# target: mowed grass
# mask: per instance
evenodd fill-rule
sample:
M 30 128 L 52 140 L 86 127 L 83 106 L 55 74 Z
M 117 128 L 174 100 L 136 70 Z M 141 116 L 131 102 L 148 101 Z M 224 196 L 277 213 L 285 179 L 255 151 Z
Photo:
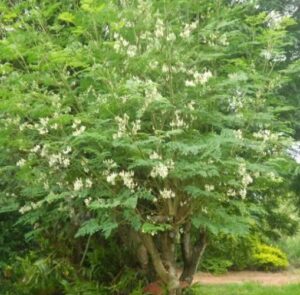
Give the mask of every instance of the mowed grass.
M 187 294 L 200 295 L 300 295 L 300 285 L 271 286 L 271 287 L 248 283 L 250 284 L 232 284 L 228 285 L 200 286 L 195 286 L 192 288 L 192 292 Z

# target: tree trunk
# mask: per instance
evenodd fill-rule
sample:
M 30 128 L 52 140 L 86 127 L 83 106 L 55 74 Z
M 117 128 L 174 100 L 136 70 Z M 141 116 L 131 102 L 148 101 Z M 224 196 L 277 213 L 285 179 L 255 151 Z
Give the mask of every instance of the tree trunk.
M 192 246 L 191 239 L 191 223 L 185 225 L 184 231 L 181 237 L 181 247 L 184 265 L 183 271 L 179 280 L 191 286 L 193 279 L 194 274 L 197 270 L 200 260 L 204 252 L 207 245 L 206 237 L 206 233 L 204 231 L 200 232 L 198 237 L 194 246 Z
M 165 285 L 167 286 L 169 295 L 181 295 L 181 288 L 179 279 L 176 272 L 176 255 L 175 250 L 176 246 L 175 242 L 175 238 L 170 236 L 170 232 L 162 233 L 161 246 L 161 252 L 157 247 L 154 242 L 153 238 L 149 235 L 145 234 L 141 234 L 141 239 L 148 252 L 150 256 L 155 270 L 158 276 Z
M 172 232 L 166 232 L 162 234 L 162 252 L 163 256 L 169 275 L 168 289 L 170 294 L 178 295 L 181 294 L 181 290 L 180 283 L 179 279 L 177 275 L 176 258 L 176 234 Z

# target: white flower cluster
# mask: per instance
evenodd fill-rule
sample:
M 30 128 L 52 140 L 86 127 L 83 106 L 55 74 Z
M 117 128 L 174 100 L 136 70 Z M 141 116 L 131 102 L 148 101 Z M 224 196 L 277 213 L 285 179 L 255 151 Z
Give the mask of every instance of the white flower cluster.
M 116 162 L 113 161 L 115 160 L 109 159 L 105 160 L 104 159 L 103 163 L 108 169 L 109 170 L 113 168 L 116 168 L 117 166 Z
M 123 137 L 127 134 L 126 133 L 129 123 L 129 116 L 125 113 L 122 118 L 119 116 L 115 117 L 115 121 L 117 122 L 118 126 L 118 132 L 113 135 L 113 139 L 115 139 Z M 131 123 L 132 126 L 131 131 L 132 135 L 136 135 L 141 128 L 141 121 L 142 120 L 138 119 Z
M 39 134 L 43 135 L 48 133 L 48 128 L 49 118 L 47 117 L 45 118 L 40 118 L 40 122 L 35 124 L 34 125 L 34 126 L 37 130 L 39 133 Z
M 16 164 L 16 166 L 21 167 L 22 167 L 26 164 L 26 160 L 22 158 L 22 159 L 19 160 Z
M 184 121 L 180 114 L 180 111 L 176 110 L 175 113 L 175 118 L 171 121 L 170 126 L 175 129 L 177 128 L 178 129 L 188 127 L 188 126 Z
M 240 189 L 239 194 L 242 198 L 245 198 L 247 193 L 247 188 L 253 181 L 253 179 L 250 174 L 247 173 L 247 171 L 245 163 L 241 163 L 238 170 L 239 175 L 242 177 L 241 182 L 243 187 Z
M 109 184 L 114 185 L 116 185 L 116 182 L 117 178 L 120 178 L 125 186 L 132 191 L 134 191 L 134 189 L 137 185 L 134 181 L 134 172 L 132 171 L 124 171 L 124 170 L 118 173 L 107 170 L 107 171 L 104 172 L 104 175 L 106 175 L 106 180 Z
M 50 154 L 46 145 L 45 145 L 41 147 L 40 145 L 35 145 L 30 151 L 35 154 L 41 153 L 40 154 L 40 156 L 44 158 L 48 161 L 49 166 L 55 168 L 53 169 L 66 168 L 70 165 L 70 160 L 68 154 L 73 150 L 69 146 L 65 148 L 62 152 L 55 154 Z
M 60 165 L 65 168 L 69 166 L 70 164 L 70 159 L 62 154 L 63 153 L 59 153 L 57 154 L 53 154 L 49 155 L 49 165 L 50 167 L 54 167 L 59 168 L 56 166 Z
M 284 15 L 283 15 L 277 11 L 272 10 L 268 15 L 267 18 L 267 23 L 268 27 L 272 28 L 276 28 L 280 26 L 284 17 Z
M 31 129 L 33 129 L 34 126 L 31 124 L 27 122 L 23 122 L 25 123 L 19 124 L 19 129 L 20 131 L 24 131 L 26 128 Z M 9 122 L 12 123 L 16 123 L 14 122 Z
M 167 160 L 165 164 L 161 162 L 157 163 L 152 169 L 150 173 L 150 176 L 154 178 L 159 176 L 160 177 L 164 179 L 165 178 L 168 176 L 170 169 L 171 171 L 174 167 L 174 162 L 171 160 Z
M 116 121 L 118 125 L 118 129 L 117 133 L 113 135 L 114 140 L 115 139 L 123 137 L 126 133 L 126 129 L 128 125 L 129 120 L 129 116 L 125 113 L 123 116 L 123 118 L 119 116 L 115 117 L 115 121 Z
M 241 178 L 241 183 L 242 187 L 237 191 L 231 188 L 227 190 L 227 196 L 231 196 L 234 197 L 239 195 L 242 199 L 245 199 L 247 194 L 247 189 L 250 184 L 253 183 L 253 179 L 249 173 L 247 171 L 245 163 L 241 163 L 239 166 L 238 171 L 238 173 Z M 260 173 L 256 173 L 257 178 L 259 174 Z
M 155 25 L 155 29 L 154 34 L 156 38 L 160 38 L 164 37 L 165 30 L 165 26 L 162 20 L 158 18 Z
M 228 101 L 228 110 L 233 112 L 237 112 L 243 108 L 244 104 L 244 96 L 242 92 L 238 90 L 237 90 L 235 95 L 231 97 Z
M 281 177 L 277 175 L 273 172 L 268 172 L 270 173 L 266 173 L 268 174 L 266 175 L 268 179 L 275 183 L 281 183 L 283 181 L 282 177 Z
M 121 171 L 119 174 L 119 175 L 123 182 L 126 187 L 132 191 L 133 191 L 136 186 L 136 185 L 133 178 L 134 176 L 134 172 L 132 171 Z
M 241 130 L 239 128 L 238 130 L 234 130 L 233 132 L 236 139 L 242 140 L 243 138 L 243 134 Z
M 158 101 L 162 99 L 162 95 L 160 93 L 157 88 L 157 84 L 150 80 L 149 80 L 144 84 L 145 92 L 145 98 L 143 106 L 141 109 L 141 113 L 144 113 L 150 104 L 156 101 Z
M 19 210 L 19 211 L 21 214 L 25 214 L 25 213 L 38 208 L 42 206 L 42 202 L 40 201 L 36 203 L 32 202 L 29 204 L 22 206 Z
M 138 49 L 136 45 L 129 44 L 129 42 L 122 37 L 122 36 L 117 33 L 115 33 L 114 36 L 115 40 L 114 45 L 114 49 L 115 49 L 117 53 L 127 54 L 129 57 L 133 57 L 136 56 Z
M 85 130 L 87 128 L 83 125 L 81 125 L 81 120 L 79 119 L 75 119 L 73 125 L 72 123 L 72 127 L 74 130 L 72 134 L 74 135 L 72 136 L 77 136 L 81 135 Z
M 162 189 L 164 190 L 160 190 L 160 196 L 164 199 L 170 199 L 175 198 L 175 194 L 172 190 L 168 189 Z
M 191 80 L 186 80 L 185 82 L 185 86 L 188 87 L 194 87 L 197 85 L 203 85 L 207 83 L 209 79 L 213 76 L 211 71 L 207 70 L 205 72 L 201 73 L 200 73 L 196 71 L 195 72 L 191 71 L 189 73 L 193 75 L 193 79 Z
M 261 51 L 260 56 L 269 61 L 277 62 L 277 63 L 286 61 L 287 58 L 285 54 L 276 54 L 272 51 L 268 49 L 265 49 Z
M 184 39 L 188 39 L 191 35 L 192 32 L 196 29 L 198 25 L 198 21 L 196 21 L 189 24 L 187 22 L 184 26 L 183 30 L 180 34 L 180 37 Z
M 135 120 L 137 121 L 132 122 L 132 134 L 135 135 L 141 130 L 141 120 L 139 119 Z
M 86 198 L 84 200 L 85 205 L 88 207 L 90 204 L 92 200 L 92 198 L 90 197 Z
M 92 180 L 88 178 L 84 180 L 86 181 L 85 182 L 80 178 L 76 178 L 76 179 L 73 184 L 73 190 L 75 191 L 79 191 L 85 187 L 86 188 L 91 188 L 93 184 Z
M 161 160 L 162 158 L 162 156 L 155 152 L 154 152 L 150 154 L 149 158 L 152 160 Z
M 204 189 L 205 187 L 205 191 L 209 192 L 214 191 L 215 187 L 213 186 L 215 185 L 205 184 Z
M 269 130 L 265 129 L 263 130 L 259 130 L 258 132 L 254 133 L 253 132 L 253 137 L 258 139 L 262 139 L 264 141 L 262 142 L 271 141 L 277 141 L 279 137 L 279 134 L 275 133 L 273 133 Z
M 108 174 L 106 178 L 106 181 L 111 184 L 114 185 L 116 184 L 116 179 L 118 175 L 117 173 L 113 172 L 109 174 Z

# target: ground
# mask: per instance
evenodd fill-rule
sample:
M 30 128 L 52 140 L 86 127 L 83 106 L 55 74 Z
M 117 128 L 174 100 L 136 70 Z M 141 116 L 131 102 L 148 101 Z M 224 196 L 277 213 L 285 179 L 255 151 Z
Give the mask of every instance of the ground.
M 194 283 L 198 283 L 207 285 L 210 284 L 234 284 L 236 283 L 241 284 L 247 282 L 258 283 L 264 285 L 273 285 L 277 286 L 289 284 L 300 284 L 300 270 L 291 270 L 282 272 L 274 273 L 251 271 L 231 272 L 221 275 L 214 275 L 206 273 L 197 273 L 194 278 Z

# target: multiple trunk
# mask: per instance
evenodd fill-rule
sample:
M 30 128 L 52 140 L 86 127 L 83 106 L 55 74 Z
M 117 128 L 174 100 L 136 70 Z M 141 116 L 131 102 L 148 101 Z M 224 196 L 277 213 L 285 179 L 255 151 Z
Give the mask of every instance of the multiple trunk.
M 200 232 L 199 235 L 194 243 L 192 243 L 191 236 L 191 224 L 186 224 L 183 234 L 181 234 L 181 248 L 183 260 L 183 270 L 180 277 L 178 277 L 176 263 L 176 234 L 170 232 L 166 232 L 160 235 L 159 241 L 155 241 L 152 236 L 145 234 L 141 234 L 140 237 L 143 244 L 152 260 L 152 264 L 158 277 L 167 287 L 170 295 L 176 295 L 181 294 L 181 286 L 188 286 L 192 283 L 194 274 L 197 271 L 198 265 L 207 245 L 205 232 Z
M 190 223 L 185 226 L 184 232 L 181 236 L 181 248 L 184 265 L 183 271 L 181 275 L 180 280 L 187 283 L 189 286 L 192 283 L 194 274 L 197 270 L 200 260 L 206 248 L 207 244 L 206 238 L 206 234 L 204 231 L 199 233 L 199 234 L 194 245 L 192 245 L 191 240 L 191 235 L 190 233 L 191 227 Z

